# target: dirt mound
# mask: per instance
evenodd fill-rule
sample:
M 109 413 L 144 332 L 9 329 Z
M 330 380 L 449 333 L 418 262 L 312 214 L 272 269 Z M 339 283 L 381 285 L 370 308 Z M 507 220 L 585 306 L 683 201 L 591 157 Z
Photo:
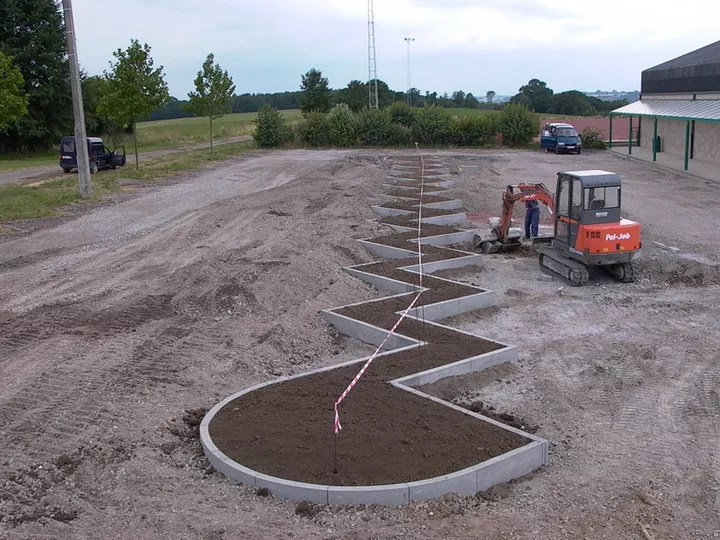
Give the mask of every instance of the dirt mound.
M 678 285 L 692 287 L 698 287 L 720 285 L 720 265 L 708 261 L 694 260 L 688 256 L 669 253 L 662 255 L 654 255 L 640 260 L 637 264 L 637 269 L 640 279 L 646 279 L 652 282 L 668 285 Z

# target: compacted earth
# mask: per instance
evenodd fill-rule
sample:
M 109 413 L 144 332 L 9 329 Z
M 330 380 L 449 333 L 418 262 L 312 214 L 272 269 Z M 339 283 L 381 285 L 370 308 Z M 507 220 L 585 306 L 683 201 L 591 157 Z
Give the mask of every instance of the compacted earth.
M 371 206 L 387 203 L 377 196 L 394 160 L 417 157 L 414 151 L 261 151 L 76 211 L 72 215 L 11 226 L 21 232 L 0 237 L 0 538 L 268 539 L 513 538 L 683 539 L 720 537 L 720 379 L 717 305 L 720 299 L 719 238 L 714 232 L 720 200 L 720 186 L 663 171 L 601 151 L 568 157 L 521 151 L 436 151 L 427 154 L 446 164 L 478 164 L 477 172 L 453 176 L 456 186 L 446 197 L 460 199 L 471 215 L 498 216 L 505 185 L 531 181 L 553 186 L 558 170 L 605 168 L 622 175 L 624 216 L 643 225 L 643 255 L 635 284 L 619 284 L 598 273 L 584 288 L 570 288 L 541 273 L 532 250 L 486 256 L 484 265 L 439 274 L 470 286 L 497 291 L 499 305 L 441 322 L 490 340 L 519 346 L 520 362 L 465 377 L 440 381 L 422 389 L 551 440 L 550 463 L 531 475 L 474 497 L 449 496 L 400 508 L 365 506 L 329 507 L 291 503 L 234 483 L 215 472 L 201 454 L 197 431 L 205 412 L 226 396 L 257 383 L 367 356 L 374 348 L 336 333 L 319 311 L 382 297 L 381 293 L 342 271 L 342 267 L 375 262 L 356 240 L 391 235 L 389 226 L 375 222 Z M 321 387 L 326 393 L 327 436 L 331 433 L 335 388 Z M 340 437 L 362 421 L 348 409 Z M 380 418 L 363 436 L 390 429 Z M 386 373 L 367 372 L 369 387 Z M 364 399 L 361 385 L 351 399 Z M 391 457 L 402 463 L 402 447 Z

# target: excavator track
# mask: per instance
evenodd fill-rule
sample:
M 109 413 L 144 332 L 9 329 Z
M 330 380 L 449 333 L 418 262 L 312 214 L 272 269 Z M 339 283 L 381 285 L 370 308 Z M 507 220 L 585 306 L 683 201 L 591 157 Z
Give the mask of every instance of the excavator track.
M 631 283 L 636 280 L 636 276 L 634 267 L 632 263 L 622 263 L 605 267 L 605 270 L 616 280 L 622 283 Z
M 542 271 L 547 274 L 557 278 L 569 285 L 574 286 L 583 286 L 589 279 L 589 273 L 587 269 L 583 264 L 563 256 L 559 251 L 552 247 L 541 247 L 539 250 L 539 264 Z

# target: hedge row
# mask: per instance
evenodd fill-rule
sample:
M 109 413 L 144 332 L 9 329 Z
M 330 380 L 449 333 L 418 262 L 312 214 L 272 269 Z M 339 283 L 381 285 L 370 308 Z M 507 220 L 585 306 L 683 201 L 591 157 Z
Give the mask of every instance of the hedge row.
M 406 146 L 417 142 L 425 145 L 480 146 L 496 143 L 501 132 L 503 143 L 512 146 L 527 146 L 537 134 L 539 121 L 537 116 L 522 105 L 509 105 L 501 112 L 492 111 L 485 115 L 453 117 L 447 109 L 437 106 L 430 106 L 415 111 L 403 103 L 395 103 L 386 109 L 365 109 L 355 114 L 346 104 L 337 104 L 326 114 L 315 112 L 309 113 L 293 127 L 288 126 L 280 113 L 268 105 L 263 106 L 259 111 L 253 136 L 259 146 L 277 146 L 290 141 L 313 147 L 351 147 L 359 144 L 375 146 Z

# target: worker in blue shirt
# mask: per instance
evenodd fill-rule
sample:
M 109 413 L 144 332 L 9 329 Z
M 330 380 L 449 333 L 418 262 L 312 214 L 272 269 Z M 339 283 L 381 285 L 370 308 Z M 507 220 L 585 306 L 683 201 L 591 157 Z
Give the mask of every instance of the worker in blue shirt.
M 525 202 L 526 213 L 525 218 L 525 239 L 538 236 L 539 223 L 540 211 L 538 203 L 536 200 L 529 200 Z

